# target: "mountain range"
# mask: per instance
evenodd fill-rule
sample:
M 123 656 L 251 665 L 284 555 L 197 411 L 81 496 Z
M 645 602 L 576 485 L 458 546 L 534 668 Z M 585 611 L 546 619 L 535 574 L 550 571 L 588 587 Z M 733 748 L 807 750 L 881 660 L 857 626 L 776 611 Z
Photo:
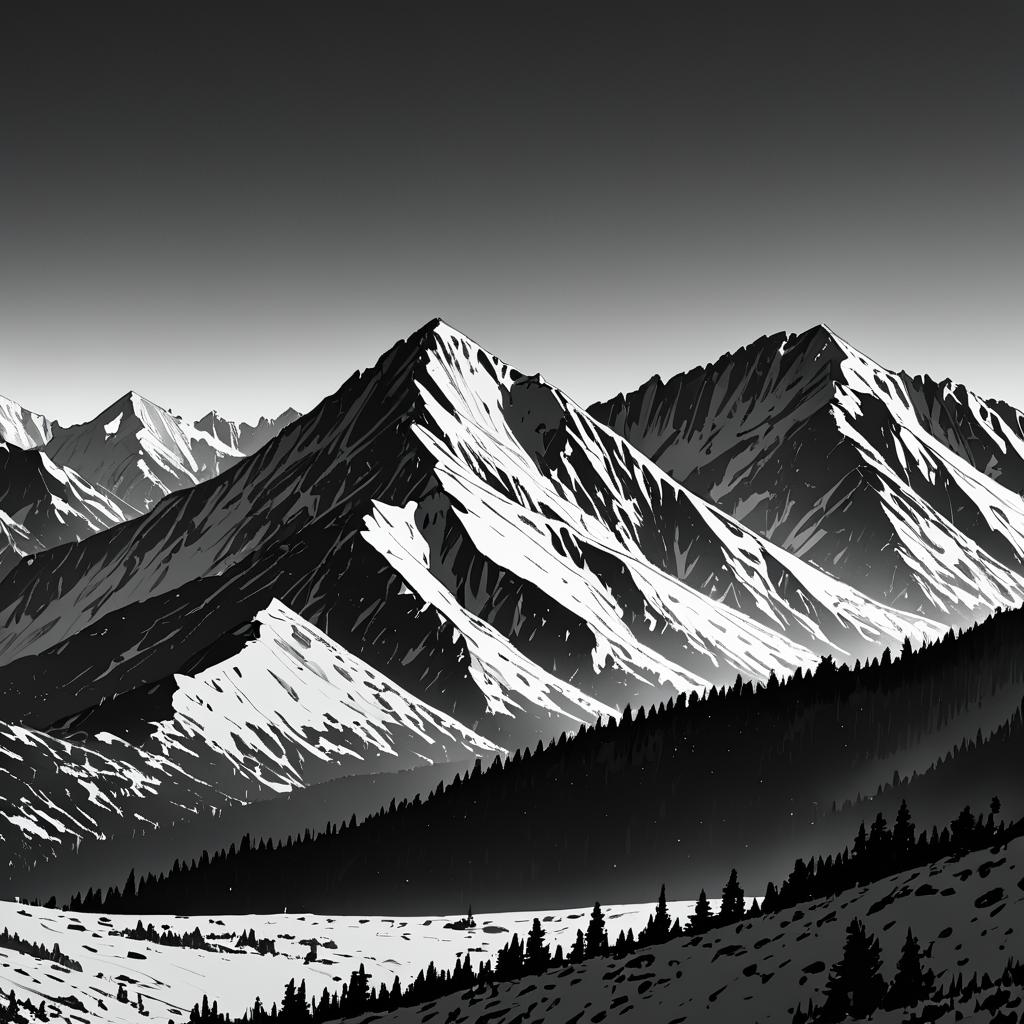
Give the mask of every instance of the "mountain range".
M 137 512 L 100 484 L 92 484 L 68 467 L 58 465 L 42 450 L 24 450 L 11 443 L 0 442 L 0 576 L 5 574 L 22 559 L 59 545 L 80 540 L 133 517 Z
M 253 454 L 286 426 L 298 419 L 300 415 L 296 410 L 289 408 L 275 418 L 260 417 L 255 425 L 244 422 L 237 422 L 223 416 L 213 409 L 203 417 L 195 421 L 194 426 L 205 434 L 212 436 L 228 447 L 245 455 Z
M 0 577 L 20 559 L 87 536 L 141 515 L 167 494 L 205 481 L 260 447 L 298 414 L 290 409 L 275 419 L 260 418 L 255 426 L 235 422 L 213 413 L 192 425 L 132 391 L 89 421 L 66 427 L 0 396 L 0 436 L 3 447 L 0 497 Z
M 50 439 L 53 423 L 46 417 L 27 409 L 8 398 L 0 395 L 0 439 L 4 442 L 24 449 L 40 447 Z
M 1024 601 L 1024 414 L 1002 402 L 986 400 L 954 382 L 888 371 L 820 324 L 802 335 L 768 335 L 712 364 L 662 381 L 656 376 L 636 391 L 590 407 L 591 415 L 614 428 L 674 479 L 782 547 L 887 604 L 948 622 L 974 620 L 991 610 Z
M 49 765 L 29 791 L 0 781 L 0 817 L 18 823 L 32 856 L 77 836 L 120 835 L 128 819 L 48 829 L 42 817 L 76 798 L 64 784 L 61 761 L 103 756 L 144 774 L 155 798 L 130 828 L 151 828 L 205 806 L 230 806 L 342 775 L 495 754 L 674 696 L 813 668 L 823 656 L 846 664 L 910 642 L 915 647 L 1024 596 L 1024 415 L 950 384 L 888 372 L 824 328 L 761 339 L 712 365 L 584 409 L 541 377 L 519 372 L 441 320 L 432 320 L 303 416 L 291 411 L 249 427 L 210 413 L 191 425 L 132 392 L 85 424 L 67 429 L 5 405 L 3 429 L 40 442 L 33 450 L 6 449 L 42 497 L 28 502 L 9 484 L 0 503 L 10 551 L 0 570 L 0 705 L 8 724 L 0 748 L 48 750 Z

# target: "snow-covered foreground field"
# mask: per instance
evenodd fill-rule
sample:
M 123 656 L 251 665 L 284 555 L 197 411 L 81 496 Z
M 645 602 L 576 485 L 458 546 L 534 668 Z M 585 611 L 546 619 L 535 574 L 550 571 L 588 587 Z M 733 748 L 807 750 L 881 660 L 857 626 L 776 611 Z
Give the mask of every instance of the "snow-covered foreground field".
M 151 1019 L 182 1021 L 204 994 L 218 1001 L 220 1010 L 240 1015 L 259 995 L 267 1007 L 279 1000 L 288 979 L 305 980 L 308 992 L 319 994 L 325 986 L 337 990 L 363 962 L 375 986 L 390 984 L 397 974 L 405 984 L 432 959 L 439 968 L 452 968 L 457 954 L 470 953 L 475 963 L 490 958 L 517 932 L 523 940 L 535 917 L 540 917 L 553 950 L 560 943 L 567 952 L 579 928 L 585 930 L 590 909 L 492 914 L 475 913 L 476 929 L 463 931 L 443 927 L 458 918 L 367 918 L 302 915 L 259 915 L 212 917 L 146 916 L 142 924 L 180 934 L 198 928 L 208 943 L 222 947 L 224 952 L 210 952 L 138 941 L 113 934 L 134 927 L 140 916 L 75 914 L 0 901 L 0 926 L 28 941 L 53 946 L 82 965 L 82 972 L 70 971 L 54 963 L 0 947 L 0 988 L 6 996 L 13 987 L 19 1000 L 45 1001 L 50 1019 L 83 1022 L 137 1022 L 142 1018 L 133 1005 L 139 993 Z M 604 908 L 612 942 L 621 929 L 639 931 L 654 908 L 651 903 Z M 238 933 L 252 929 L 258 939 L 274 939 L 277 955 L 262 955 L 235 946 Z M 693 912 L 694 901 L 670 901 L 670 912 L 684 921 Z M 313 938 L 319 943 L 316 963 L 304 963 Z M 86 1009 L 53 1002 L 58 997 L 75 997 Z M 132 1003 L 116 1002 L 118 986 L 123 983 Z

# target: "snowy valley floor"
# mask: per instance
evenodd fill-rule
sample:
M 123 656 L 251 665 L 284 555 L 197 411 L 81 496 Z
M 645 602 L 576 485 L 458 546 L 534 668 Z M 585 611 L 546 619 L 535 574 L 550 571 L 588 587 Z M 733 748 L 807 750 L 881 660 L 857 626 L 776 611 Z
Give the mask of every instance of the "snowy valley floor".
M 908 926 L 916 933 L 941 986 L 959 975 L 998 976 L 1011 957 L 1024 959 L 1024 838 L 998 850 L 986 850 L 903 873 L 838 896 L 710 932 L 696 942 L 677 940 L 622 958 L 605 958 L 498 987 L 481 995 L 460 994 L 373 1019 L 400 1022 L 542 1021 L 587 1024 L 628 1016 L 630 1022 L 781 1022 L 789 1024 L 796 1003 L 818 1002 L 831 965 L 840 956 L 847 923 L 855 916 L 881 941 L 884 977 L 891 978 Z M 568 949 L 578 928 L 585 928 L 590 909 L 476 915 L 477 928 L 468 932 L 443 927 L 451 918 L 331 918 L 303 915 L 144 918 L 159 930 L 166 925 L 179 934 L 198 927 L 208 942 L 222 944 L 225 952 L 207 952 L 152 944 L 110 934 L 135 925 L 136 915 L 85 915 L 0 903 L 0 924 L 30 941 L 54 945 L 83 966 L 78 973 L 22 953 L 0 949 L 0 990 L 46 1003 L 50 1020 L 121 1022 L 141 1019 L 135 1007 L 114 1001 L 121 982 L 133 1002 L 140 992 L 152 1020 L 184 1020 L 204 992 L 224 1010 L 239 1014 L 259 995 L 267 1006 L 279 999 L 288 978 L 304 979 L 310 993 L 337 988 L 362 961 L 376 986 L 399 976 L 404 984 L 432 959 L 438 967 L 452 967 L 457 953 L 471 952 L 475 963 L 494 955 L 515 931 L 524 938 L 535 915 L 542 919 L 550 943 Z M 644 925 L 654 902 L 607 909 L 609 934 Z M 233 934 L 249 930 L 276 943 L 277 956 L 235 951 Z M 686 919 L 694 904 L 674 901 L 670 913 Z M 305 964 L 309 939 L 319 942 L 317 963 Z M 85 1010 L 54 1003 L 57 996 L 74 996 Z M 880 1014 L 873 1020 L 903 1020 L 900 1014 Z
M 142 923 L 179 934 L 198 928 L 211 945 L 224 946 L 222 953 L 161 945 L 114 935 L 135 926 L 140 916 L 77 914 L 0 902 L 0 926 L 31 942 L 60 946 L 60 951 L 82 965 L 82 972 L 70 971 L 48 961 L 0 947 L 0 989 L 7 995 L 13 987 L 19 999 L 30 998 L 34 1006 L 43 998 L 51 1020 L 119 1022 L 142 1020 L 133 1006 L 115 1002 L 119 983 L 123 983 L 133 1004 L 139 992 L 152 1020 L 184 1020 L 205 993 L 224 1011 L 241 1015 L 259 995 L 267 1007 L 279 1000 L 288 979 L 305 980 L 309 993 L 338 989 L 363 962 L 375 985 L 390 984 L 397 974 L 404 985 L 432 960 L 439 969 L 454 967 L 457 954 L 470 951 L 474 963 L 493 957 L 515 932 L 524 940 L 534 917 L 540 917 L 553 949 L 559 942 L 568 951 L 579 928 L 585 929 L 591 909 L 474 915 L 477 927 L 466 932 L 443 927 L 460 917 L 405 918 L 325 917 L 310 915 L 258 915 L 211 917 L 144 916 Z M 608 929 L 614 939 L 620 929 L 639 931 L 654 907 L 654 897 L 649 904 L 606 908 Z M 258 939 L 274 939 L 277 955 L 262 955 L 234 946 L 238 933 L 252 929 Z M 693 901 L 670 902 L 671 913 L 685 921 L 693 909 Z M 85 1011 L 52 1002 L 57 996 L 74 996 L 86 1007 Z M 319 942 L 317 963 L 305 964 L 309 939 Z

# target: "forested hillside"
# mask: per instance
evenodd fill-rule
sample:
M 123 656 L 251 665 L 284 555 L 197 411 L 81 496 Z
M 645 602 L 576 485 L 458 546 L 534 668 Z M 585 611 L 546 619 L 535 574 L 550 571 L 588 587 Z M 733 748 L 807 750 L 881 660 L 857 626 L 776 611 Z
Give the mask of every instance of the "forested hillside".
M 681 699 L 595 726 L 465 774 L 424 800 L 403 801 L 357 825 L 354 820 L 281 845 L 243 838 L 236 846 L 132 887 L 107 909 L 220 913 L 288 910 L 429 913 L 473 903 L 490 907 L 563 905 L 586 900 L 597 890 L 610 902 L 644 897 L 651 877 L 664 879 L 675 892 L 695 891 L 718 876 L 722 862 L 734 863 L 755 892 L 813 841 L 817 846 L 837 844 L 850 824 L 835 806 L 893 783 L 893 800 L 906 778 L 938 764 L 955 799 L 987 800 L 993 790 L 987 777 L 976 794 L 964 794 L 954 766 L 1014 755 L 1024 686 L 1024 613 L 1012 610 L 920 650 L 850 668 L 823 661 L 815 671 L 756 688 L 747 683 L 700 698 Z M 1012 769 L 998 789 L 1010 814 L 1019 813 L 1024 783 Z M 932 809 L 944 820 L 954 808 L 935 800 Z

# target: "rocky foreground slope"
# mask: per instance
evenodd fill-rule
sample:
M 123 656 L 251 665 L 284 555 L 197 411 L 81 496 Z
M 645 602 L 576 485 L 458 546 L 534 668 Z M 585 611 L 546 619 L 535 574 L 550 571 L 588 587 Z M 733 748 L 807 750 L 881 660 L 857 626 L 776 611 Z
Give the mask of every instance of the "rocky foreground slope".
M 986 850 L 891 877 L 828 901 L 809 903 L 701 936 L 646 948 L 633 956 L 601 958 L 486 990 L 482 995 L 458 995 L 362 1020 L 402 1024 L 545 1021 L 549 1024 L 586 1024 L 622 1018 L 659 1024 L 706 1021 L 790 1024 L 795 1008 L 819 1000 L 829 970 L 842 951 L 847 922 L 857 916 L 881 942 L 884 978 L 891 979 L 908 926 L 915 932 L 939 986 L 986 975 L 997 979 L 1011 956 L 1021 957 L 1018 935 L 1024 924 L 1024 839 L 1002 849 Z M 132 1005 L 140 994 L 153 1019 L 183 1021 L 204 995 L 237 1017 L 259 996 L 266 1008 L 279 1001 L 288 980 L 304 981 L 309 992 L 335 991 L 362 962 L 377 988 L 398 978 L 405 984 L 430 962 L 446 970 L 468 952 L 476 963 L 494 956 L 515 932 L 522 939 L 538 916 L 551 946 L 570 948 L 577 929 L 586 927 L 589 908 L 492 914 L 476 909 L 474 930 L 446 929 L 457 917 L 327 918 L 314 915 L 144 917 L 158 932 L 199 933 L 208 949 L 176 948 L 118 934 L 137 925 L 139 915 L 82 914 L 0 903 L 0 924 L 24 939 L 59 949 L 83 968 L 78 971 L 0 946 L 0 990 L 37 1004 L 44 999 L 51 1021 L 136 1022 L 140 1017 Z M 605 907 L 609 931 L 640 930 L 652 909 L 651 904 Z M 274 940 L 276 956 L 236 945 L 240 932 L 252 928 L 258 938 Z M 968 1020 L 993 1021 L 994 1013 L 975 1015 L 975 1004 L 992 995 L 992 989 L 958 1006 Z M 695 907 L 692 901 L 670 902 L 670 916 L 686 919 Z M 118 1004 L 115 993 L 123 983 L 131 1003 Z M 884 1013 L 872 1019 L 896 1023 L 906 1016 Z M 318 943 L 316 959 L 309 961 L 312 939 Z
M 1024 840 L 1018 839 L 1007 847 L 982 851 L 894 876 L 828 900 L 814 902 L 707 933 L 696 939 L 685 938 L 647 948 L 634 956 L 601 958 L 470 995 L 463 994 L 361 1020 L 392 1024 L 459 1024 L 543 1021 L 547 1024 L 593 1024 L 621 1019 L 648 1024 L 737 1024 L 790 1024 L 798 1007 L 821 1002 L 830 967 L 841 957 L 848 923 L 856 917 L 880 940 L 885 980 L 892 978 L 909 927 L 927 953 L 924 965 L 936 973 L 936 985 L 948 987 L 957 978 L 998 978 L 1011 958 L 1022 958 L 1020 932 L 1024 925 Z M 993 988 L 930 1020 L 994 1021 L 1003 1010 L 1019 1011 L 1023 990 L 1018 982 L 988 1009 L 975 1007 L 994 992 Z M 877 1012 L 873 1021 L 905 1021 L 907 1011 Z

